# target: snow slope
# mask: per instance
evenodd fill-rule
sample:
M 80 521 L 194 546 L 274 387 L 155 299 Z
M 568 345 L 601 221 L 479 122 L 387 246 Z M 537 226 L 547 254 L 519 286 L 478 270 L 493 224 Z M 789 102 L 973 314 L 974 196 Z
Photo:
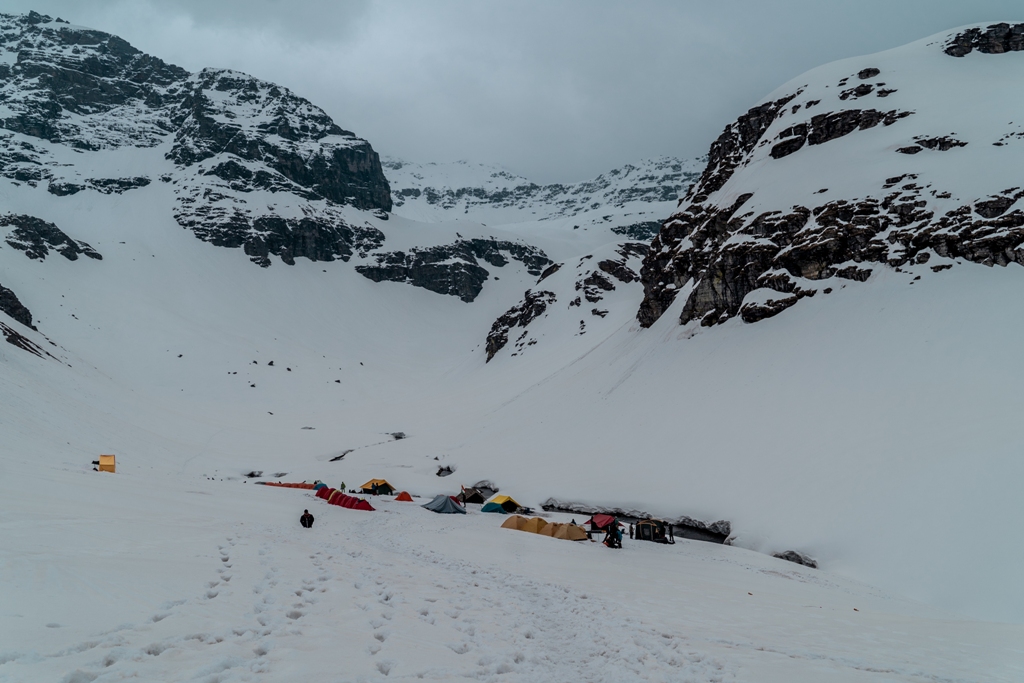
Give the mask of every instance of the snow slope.
M 1019 585 L 1022 469 L 1016 424 L 1022 272 L 1019 268 L 986 268 L 961 258 L 877 267 L 865 283 L 847 279 L 756 325 L 734 315 L 711 327 L 679 322 L 692 280 L 648 329 L 634 319 L 644 294 L 637 253 L 621 254 L 622 237 L 549 212 L 543 220 L 497 223 L 454 210 L 429 223 L 310 195 L 317 183 L 278 178 L 270 161 L 226 152 L 216 161 L 252 170 L 248 179 L 216 176 L 208 159 L 186 166 L 167 156 L 176 141 L 161 136 L 152 147 L 82 150 L 15 131 L 5 152 L 27 143 L 84 186 L 69 195 L 52 193 L 49 178 L 0 173 L 3 214 L 36 217 L 103 256 L 70 260 L 53 245 L 43 259 L 13 245 L 15 225 L 0 226 L 0 279 L 31 312 L 34 329 L 0 313 L 0 321 L 41 355 L 0 342 L 0 577 L 0 677 L 12 680 L 271 680 L 326 673 L 345 681 L 419 675 L 437 680 L 632 680 L 1020 680 L 1024 594 Z M 629 545 L 621 552 L 501 531 L 495 518 L 474 513 L 455 520 L 386 502 L 369 515 L 327 507 L 301 493 L 244 484 L 252 469 L 283 478 L 353 484 L 381 476 L 423 498 L 487 479 L 534 508 L 550 499 L 731 523 L 734 546 L 681 542 L 672 547 Z M 205 240 L 176 216 L 186 184 L 200 206 L 237 206 L 253 212 L 236 245 Z M 493 325 L 525 300 L 524 291 L 553 293 L 551 304 L 524 326 L 509 317 L 508 342 L 486 361 Z M 300 222 L 277 234 L 254 223 L 265 217 L 324 219 L 315 240 L 272 241 L 272 235 L 304 236 Z M 931 60 L 946 36 L 904 48 L 936 71 L 953 62 Z M 117 193 L 86 179 L 152 177 Z M 117 453 L 118 474 L 93 473 L 90 463 L 101 453 Z M 818 561 L 818 571 L 769 557 L 788 549 Z M 307 536 L 295 522 L 305 506 L 319 519 Z M 217 219 L 210 234 L 235 235 L 234 223 Z M 538 252 L 559 269 L 537 275 Z M 453 294 L 479 284 L 471 302 Z M 256 186 L 261 170 L 277 180 Z
M 593 179 L 577 183 L 540 185 L 500 167 L 468 162 L 418 164 L 390 158 L 382 161 L 391 189 L 395 213 L 418 220 L 431 222 L 466 218 L 491 225 L 569 219 L 553 222 L 556 226 L 570 225 L 577 230 L 611 230 L 613 234 L 648 241 L 656 234 L 664 217 L 675 209 L 677 201 L 697 178 L 704 164 L 702 160 L 686 160 L 664 157 L 610 170 Z

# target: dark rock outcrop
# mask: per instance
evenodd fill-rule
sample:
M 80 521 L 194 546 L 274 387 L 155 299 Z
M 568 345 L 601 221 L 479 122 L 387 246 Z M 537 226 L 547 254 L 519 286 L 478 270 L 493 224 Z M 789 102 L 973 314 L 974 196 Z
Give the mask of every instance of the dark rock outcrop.
M 963 57 L 976 49 L 983 54 L 998 54 L 1024 50 L 1024 23 L 1012 24 L 1004 23 L 992 24 L 985 29 L 977 28 L 972 28 L 956 35 L 948 42 L 944 50 L 946 54 L 955 57 Z
M 13 226 L 5 241 L 11 247 L 24 252 L 31 259 L 45 260 L 49 253 L 50 248 L 71 261 L 77 260 L 80 254 L 93 259 L 101 260 L 102 256 L 86 243 L 72 239 L 54 224 L 35 217 L 21 214 L 7 214 L 0 217 L 0 227 Z
M 556 295 L 552 292 L 526 290 L 523 302 L 509 309 L 493 323 L 486 341 L 486 350 L 488 363 L 508 342 L 508 335 L 511 329 L 515 327 L 525 328 L 535 319 L 544 314 L 548 307 L 556 301 Z
M 817 568 L 818 566 L 817 562 L 813 559 L 802 553 L 795 551 L 789 550 L 779 553 L 774 553 L 773 557 L 798 564 L 811 568 Z
M 406 283 L 442 294 L 457 296 L 465 302 L 471 302 L 478 296 L 490 272 L 480 265 L 480 260 L 495 267 L 503 267 L 512 259 L 523 263 L 531 275 L 539 276 L 544 268 L 552 263 L 541 250 L 523 243 L 491 239 L 473 238 L 439 246 L 375 254 L 376 265 L 356 265 L 356 271 L 376 282 L 389 281 Z
M 623 226 L 619 226 L 611 228 L 612 233 L 625 236 L 632 240 L 643 241 L 649 241 L 657 235 L 661 227 L 660 221 L 642 221 Z
M 35 329 L 31 312 L 28 308 L 24 306 L 13 291 L 0 285 L 0 310 L 18 322 L 30 328 Z

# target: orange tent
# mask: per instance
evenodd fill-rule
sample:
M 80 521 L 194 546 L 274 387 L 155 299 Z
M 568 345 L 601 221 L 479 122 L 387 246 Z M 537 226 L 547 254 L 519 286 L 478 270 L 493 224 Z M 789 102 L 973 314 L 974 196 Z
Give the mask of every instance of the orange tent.
M 412 498 L 408 492 L 403 491 L 398 494 L 395 499 L 397 501 L 409 502 L 413 502 Z

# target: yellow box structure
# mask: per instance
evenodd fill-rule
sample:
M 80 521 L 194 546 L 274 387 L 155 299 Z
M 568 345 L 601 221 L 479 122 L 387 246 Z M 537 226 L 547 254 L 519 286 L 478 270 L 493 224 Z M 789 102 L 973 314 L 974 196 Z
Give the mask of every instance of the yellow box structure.
M 98 470 L 102 472 L 108 472 L 115 473 L 115 455 L 100 455 Z

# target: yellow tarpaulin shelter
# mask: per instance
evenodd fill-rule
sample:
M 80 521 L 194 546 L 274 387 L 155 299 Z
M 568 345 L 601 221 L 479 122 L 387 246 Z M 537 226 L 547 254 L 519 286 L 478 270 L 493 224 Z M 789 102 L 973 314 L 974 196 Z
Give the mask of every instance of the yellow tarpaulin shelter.
M 499 505 L 508 512 L 513 512 L 522 507 L 520 504 L 509 496 L 505 495 L 497 495 L 490 500 L 489 502 L 495 503 Z
M 377 486 L 377 494 L 390 495 L 396 490 L 395 487 L 385 480 L 383 479 L 372 479 L 361 486 L 361 492 L 369 494 L 373 493 L 373 487 L 375 483 Z
M 115 464 L 115 455 L 99 455 L 99 463 L 98 470 L 102 472 L 109 472 L 113 473 L 116 471 Z

